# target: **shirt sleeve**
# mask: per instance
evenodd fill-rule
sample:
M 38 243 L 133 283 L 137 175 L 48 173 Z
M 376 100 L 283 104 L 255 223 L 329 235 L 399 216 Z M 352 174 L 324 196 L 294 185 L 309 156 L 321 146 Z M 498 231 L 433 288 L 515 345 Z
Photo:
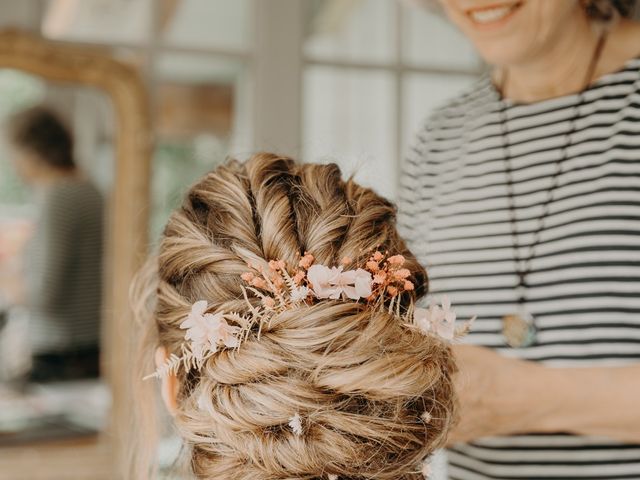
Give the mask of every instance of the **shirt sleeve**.
M 410 249 L 416 254 L 426 248 L 426 240 L 421 233 L 425 230 L 423 224 L 427 218 L 432 207 L 435 183 L 435 165 L 433 157 L 430 152 L 432 141 L 432 120 L 428 119 L 416 135 L 408 153 L 403 160 L 400 178 L 400 188 L 398 196 L 398 230 L 407 243 Z

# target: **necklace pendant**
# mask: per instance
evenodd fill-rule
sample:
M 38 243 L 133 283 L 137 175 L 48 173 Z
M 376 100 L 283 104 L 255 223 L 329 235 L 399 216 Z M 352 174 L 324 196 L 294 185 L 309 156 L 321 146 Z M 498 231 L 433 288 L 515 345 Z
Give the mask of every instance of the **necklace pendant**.
M 532 346 L 536 342 L 537 332 L 533 316 L 521 305 L 517 313 L 508 314 L 503 317 L 502 332 L 506 342 L 511 348 L 524 348 Z

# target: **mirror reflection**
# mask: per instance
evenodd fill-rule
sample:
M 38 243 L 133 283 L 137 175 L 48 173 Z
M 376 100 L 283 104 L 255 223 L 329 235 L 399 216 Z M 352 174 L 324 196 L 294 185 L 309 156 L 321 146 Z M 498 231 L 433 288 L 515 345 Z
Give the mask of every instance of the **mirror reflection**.
M 94 435 L 104 428 L 109 404 L 109 392 L 101 378 L 100 358 L 105 279 L 106 210 L 113 167 L 113 114 L 109 99 L 103 93 L 84 87 L 50 84 L 39 77 L 4 68 L 0 73 L 0 122 L 2 129 L 0 151 L 0 446 L 43 440 Z

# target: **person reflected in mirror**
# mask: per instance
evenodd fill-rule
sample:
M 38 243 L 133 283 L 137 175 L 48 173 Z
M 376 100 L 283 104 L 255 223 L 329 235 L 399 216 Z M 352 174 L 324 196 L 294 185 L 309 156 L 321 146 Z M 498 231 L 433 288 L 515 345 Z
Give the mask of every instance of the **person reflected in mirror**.
M 12 162 L 21 179 L 31 188 L 37 212 L 36 228 L 25 252 L 23 279 L 15 279 L 21 284 L 13 301 L 26 307 L 28 313 L 30 345 L 33 356 L 33 364 L 28 381 L 47 381 L 97 377 L 99 373 L 100 322 L 102 305 L 103 249 L 103 199 L 99 191 L 81 172 L 74 159 L 72 133 L 55 111 L 44 106 L 35 106 L 12 115 L 8 123 L 8 137 L 14 151 Z

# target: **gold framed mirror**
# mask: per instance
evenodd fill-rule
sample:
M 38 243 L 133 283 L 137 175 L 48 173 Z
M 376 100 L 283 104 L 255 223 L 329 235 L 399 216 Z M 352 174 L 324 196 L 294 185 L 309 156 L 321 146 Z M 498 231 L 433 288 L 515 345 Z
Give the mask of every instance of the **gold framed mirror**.
M 144 259 L 147 247 L 150 164 L 152 140 L 147 92 L 137 69 L 114 58 L 106 50 L 53 42 L 16 30 L 0 31 L 0 69 L 9 69 L 27 73 L 56 85 L 77 86 L 102 92 L 110 101 L 115 121 L 113 148 L 114 166 L 112 186 L 106 201 L 106 235 L 104 260 L 105 280 L 103 303 L 101 354 L 102 374 L 109 388 L 111 401 L 107 432 L 98 436 L 98 448 L 94 451 L 75 444 L 27 446 L 32 456 L 21 455 L 16 447 L 0 448 L 0 461 L 4 472 L 19 469 L 21 478 L 103 478 L 94 475 L 86 476 L 98 456 L 109 465 L 110 471 L 105 478 L 120 478 L 119 472 L 124 459 L 127 431 L 130 427 L 128 406 L 129 388 L 126 373 L 130 367 L 130 354 L 127 340 L 131 320 L 128 291 L 130 281 Z M 79 472 L 64 471 L 49 477 L 53 468 L 78 468 Z M 46 469 L 48 473 L 40 475 L 37 468 Z M 84 462 L 89 470 L 82 472 Z M 8 473 L 12 479 L 19 478 Z

